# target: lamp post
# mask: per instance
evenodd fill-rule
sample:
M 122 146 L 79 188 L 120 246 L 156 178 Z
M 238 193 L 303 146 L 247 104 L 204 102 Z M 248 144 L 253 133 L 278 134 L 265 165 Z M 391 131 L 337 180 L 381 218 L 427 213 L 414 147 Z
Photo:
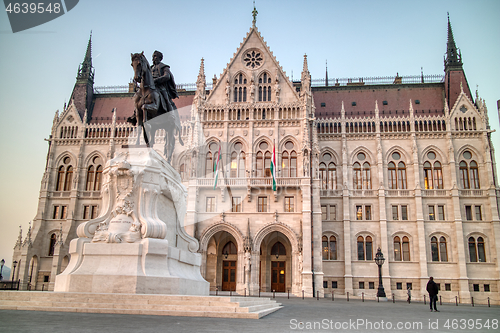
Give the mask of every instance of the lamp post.
M 382 273 L 381 268 L 385 260 L 381 251 L 380 246 L 377 250 L 376 256 L 375 257 L 375 261 L 378 266 L 379 272 L 379 285 L 377 293 L 377 297 L 386 297 L 386 294 L 383 286 L 382 279 Z
M 13 268 L 12 281 L 14 281 L 15 275 L 16 266 L 18 262 L 17 261 L 13 261 Z
M 0 262 L 0 282 L 3 278 L 3 274 L 2 276 L 3 269 L 4 263 L 5 265 L 5 261 L 3 258 Z

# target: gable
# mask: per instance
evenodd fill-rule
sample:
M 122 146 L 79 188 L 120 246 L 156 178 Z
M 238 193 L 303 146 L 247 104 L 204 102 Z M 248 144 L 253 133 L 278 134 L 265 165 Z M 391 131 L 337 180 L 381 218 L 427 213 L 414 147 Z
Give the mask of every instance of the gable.
M 459 96 L 450 112 L 451 120 L 451 128 L 455 130 L 483 130 L 483 123 L 481 114 L 478 111 L 475 106 L 463 91 L 460 96 Z
M 71 104 L 62 114 L 59 118 L 55 127 L 55 131 L 54 135 L 58 138 L 76 138 L 78 134 L 78 127 L 82 125 L 83 123 L 77 110 L 74 104 Z
M 271 91 L 271 102 L 278 103 L 291 103 L 299 101 L 299 97 L 283 70 L 256 28 L 252 28 L 235 53 L 217 82 L 212 91 L 207 99 L 207 103 L 215 105 L 220 104 L 234 103 L 234 97 L 235 89 L 244 88 L 246 92 L 246 98 L 243 99 L 244 102 L 259 102 L 259 87 L 264 86 Z M 269 101 L 269 95 L 266 95 L 266 101 Z M 263 82 L 265 76 L 266 82 Z

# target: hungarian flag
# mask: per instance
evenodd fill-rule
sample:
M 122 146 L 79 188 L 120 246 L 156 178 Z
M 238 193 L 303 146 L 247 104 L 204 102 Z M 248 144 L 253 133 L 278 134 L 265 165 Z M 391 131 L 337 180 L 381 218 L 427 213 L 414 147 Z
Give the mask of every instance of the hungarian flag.
M 270 169 L 272 177 L 272 183 L 273 181 L 272 187 L 273 191 L 276 191 L 276 161 L 275 150 L 275 146 L 273 146 L 273 152 Z
M 214 175 L 215 173 L 214 182 L 214 190 L 216 189 L 217 185 L 218 175 L 219 169 L 219 165 L 221 158 L 221 147 L 219 143 L 219 151 L 218 149 L 217 159 L 214 164 Z

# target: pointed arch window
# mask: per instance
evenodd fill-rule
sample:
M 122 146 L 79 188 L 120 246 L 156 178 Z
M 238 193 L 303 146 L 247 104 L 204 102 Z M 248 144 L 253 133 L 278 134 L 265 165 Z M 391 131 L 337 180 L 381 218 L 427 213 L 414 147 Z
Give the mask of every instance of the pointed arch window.
M 246 102 L 247 100 L 247 89 L 246 84 L 247 86 L 247 81 L 246 76 L 245 76 L 241 73 L 235 77 L 234 84 L 234 92 L 233 101 L 236 102 Z
M 362 184 L 363 184 L 362 180 L 361 171 L 361 167 L 360 163 L 356 162 L 353 166 L 353 184 L 355 189 L 362 189 Z
M 237 155 L 239 155 L 235 152 L 232 152 L 231 155 L 230 174 L 231 179 L 232 178 L 236 178 L 238 169 L 238 163 Z
M 55 247 L 57 239 L 57 237 L 55 233 L 53 233 L 50 238 L 50 242 L 49 247 L 48 256 L 53 256 L 55 251 Z
M 365 236 L 367 237 L 359 236 L 358 236 L 357 240 L 358 260 L 372 260 L 373 258 L 373 251 L 372 240 L 371 236 Z
M 332 235 L 328 237 L 329 236 L 325 235 L 322 238 L 322 254 L 323 260 L 337 260 L 337 248 L 336 237 Z
M 327 177 L 328 175 L 328 189 L 336 189 L 337 187 L 337 182 L 336 167 L 335 163 L 331 162 L 330 162 L 328 166 L 328 172 Z
M 370 165 L 368 162 L 364 162 L 362 168 L 360 163 L 356 162 L 353 166 L 353 184 L 355 189 L 371 189 L 371 170 Z
M 264 163 L 265 173 L 265 177 L 271 177 L 271 169 L 270 171 L 271 163 L 271 154 L 268 150 L 264 155 Z
M 271 101 L 271 79 L 270 75 L 266 72 L 265 72 L 259 77 L 258 82 L 258 93 L 259 101 Z
M 185 165 L 186 164 L 182 163 L 179 168 L 179 173 L 182 181 L 184 181 L 186 176 L 185 171 Z
M 329 260 L 330 256 L 329 249 L 328 241 L 328 237 L 327 236 L 323 236 L 322 239 L 322 254 L 323 260 Z
M 212 152 L 208 151 L 206 155 L 206 167 L 205 174 L 206 178 L 213 177 L 213 165 Z
M 65 168 L 64 166 L 60 166 L 58 170 L 57 180 L 56 187 L 56 191 L 62 191 L 64 187 L 64 180 L 65 172 Z
M 396 236 L 395 238 L 394 236 L 394 260 L 397 261 L 401 261 L 401 244 L 400 237 Z
M 431 237 L 431 257 L 432 261 L 437 261 L 446 262 L 448 261 L 447 250 L 447 242 L 445 237 L 440 235 L 439 240 L 436 236 L 432 236 L 434 237 Z
M 459 165 L 460 177 L 461 184 L 463 189 L 469 189 L 470 187 L 469 175 L 468 170 L 467 164 L 465 161 L 461 161 Z
M 226 243 L 222 251 L 222 254 L 225 255 L 230 255 L 237 254 L 237 248 L 235 244 L 231 241 L 227 242 L 229 243 Z
M 397 168 L 397 178 L 398 189 L 407 189 L 406 169 L 406 167 L 404 163 L 403 162 L 399 162 Z
M 73 168 L 71 165 L 66 168 L 65 180 L 64 187 L 64 191 L 69 191 L 71 190 L 71 186 L 73 175 Z
M 266 141 L 261 141 L 257 148 L 258 150 L 256 156 L 256 165 L 257 177 L 271 177 L 271 173 L 270 169 L 271 163 L 271 154 L 270 150 L 269 145 Z
M 483 237 L 477 237 L 477 241 L 476 242 L 476 238 L 471 236 L 468 241 L 469 247 L 469 256 L 470 262 L 486 262 L 485 247 L 484 241 Z
M 212 142 L 208 145 L 207 150 L 207 152 L 205 156 L 205 177 L 208 178 L 213 178 L 215 175 L 215 168 L 217 165 L 218 156 L 220 147 L 220 143 L 218 142 Z M 221 165 L 222 163 L 222 159 L 219 164 L 219 173 L 221 169 L 220 163 Z M 222 149 L 221 151 L 221 156 L 222 154 Z
M 327 169 L 326 164 L 322 162 L 319 166 L 319 173 L 321 185 L 322 190 L 323 189 L 327 189 L 328 180 L 327 175 Z
M 410 261 L 410 248 L 409 239 L 406 235 L 401 238 L 399 236 L 395 236 L 397 237 L 394 237 L 394 260 L 397 261 Z
M 431 162 L 426 161 L 424 164 L 424 181 L 425 189 L 432 189 L 434 188 L 433 184 L 432 167 L 430 163 Z
M 426 156 L 427 161 L 425 161 L 423 166 L 424 172 L 424 185 L 425 189 L 444 189 L 443 180 L 442 165 L 440 161 L 432 161 L 436 159 L 436 155 L 433 151 L 429 151 Z
M 396 189 L 397 187 L 397 179 L 396 166 L 394 162 L 390 162 L 388 165 L 388 184 L 390 189 Z
M 404 162 L 400 161 L 401 155 L 398 151 L 394 151 L 391 156 L 392 161 L 388 162 L 388 183 L 389 189 L 407 189 L 406 170 L 406 166 Z
M 101 160 L 99 156 L 95 156 L 92 160 L 90 165 L 87 170 L 86 187 L 86 191 L 100 191 L 101 187 L 102 179 L 102 175 L 103 169 Z
M 476 162 L 475 161 L 471 161 L 470 164 L 470 176 L 471 188 L 474 189 L 478 189 L 480 188 L 479 179 L 478 166 Z
M 283 147 L 282 158 L 282 170 L 281 175 L 284 177 L 297 177 L 297 154 L 294 149 L 295 147 L 293 141 L 287 141 Z
M 403 261 L 410 261 L 410 249 L 409 238 L 405 236 L 403 238 L 402 247 Z
M 245 154 L 242 150 L 243 146 L 241 142 L 236 142 L 233 146 L 233 150 L 231 154 L 230 175 L 231 178 L 241 178 L 245 177 Z
M 290 173 L 290 158 L 289 153 L 285 150 L 282 154 L 282 176 L 284 177 L 288 177 Z
M 71 189 L 71 185 L 73 177 L 73 168 L 71 164 L 71 159 L 68 155 L 67 157 L 64 157 L 58 169 L 56 186 L 55 190 L 58 191 L 70 191 Z
M 263 177 L 264 173 L 263 155 L 262 151 L 259 151 L 256 156 L 256 161 L 257 177 Z
M 282 256 L 286 256 L 286 249 L 284 245 L 280 242 L 278 240 L 273 246 L 271 250 L 271 255 L 279 256 L 284 255 Z
M 434 180 L 433 182 L 436 189 L 443 189 L 443 180 L 442 167 L 440 162 L 438 161 L 437 160 L 434 164 Z

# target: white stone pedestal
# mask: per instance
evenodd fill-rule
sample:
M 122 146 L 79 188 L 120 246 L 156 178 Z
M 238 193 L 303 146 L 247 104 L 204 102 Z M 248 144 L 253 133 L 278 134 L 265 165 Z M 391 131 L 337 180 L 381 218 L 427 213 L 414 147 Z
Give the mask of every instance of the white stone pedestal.
M 70 243 L 71 260 L 66 270 L 56 277 L 54 291 L 60 292 L 123 293 L 191 295 L 209 295 L 209 284 L 200 274 L 201 254 L 197 253 L 198 241 L 186 233 L 183 226 L 183 220 L 186 209 L 186 189 L 181 183 L 178 173 L 154 150 L 146 149 L 133 149 L 117 153 L 117 157 L 109 161 L 103 173 L 104 178 L 102 191 L 103 203 L 100 216 L 78 226 L 78 237 Z

